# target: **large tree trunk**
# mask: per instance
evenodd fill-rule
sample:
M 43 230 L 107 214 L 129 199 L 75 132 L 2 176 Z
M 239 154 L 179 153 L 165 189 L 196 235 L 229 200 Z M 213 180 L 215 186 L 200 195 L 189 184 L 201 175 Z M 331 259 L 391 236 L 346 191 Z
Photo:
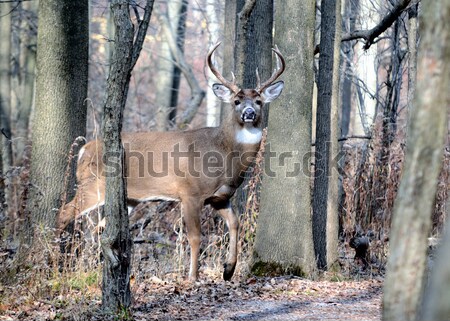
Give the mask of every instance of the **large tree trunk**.
M 31 186 L 33 186 L 29 200 L 28 209 L 32 214 L 33 221 L 37 224 L 48 227 L 54 227 L 56 220 L 57 209 L 60 207 L 63 193 L 67 192 L 66 198 L 72 198 L 75 179 L 75 162 L 68 157 L 72 146 L 78 136 L 85 136 L 86 118 L 86 108 L 85 101 L 87 94 L 88 68 L 88 44 L 89 40 L 88 1 L 55 0 L 39 1 L 39 21 L 36 90 L 36 109 L 33 127 L 33 142 L 31 160 Z M 70 164 L 70 171 L 66 170 Z
M 107 96 L 104 108 L 102 128 L 104 157 L 109 160 L 109 164 L 106 168 L 106 180 L 104 213 L 106 220 L 106 227 L 101 241 L 104 257 L 102 288 L 102 305 L 104 310 L 113 313 L 128 309 L 131 303 L 130 281 L 131 263 L 131 248 L 132 244 L 129 229 L 128 213 L 126 202 L 126 182 L 124 178 L 124 152 L 121 140 L 122 119 L 128 91 L 131 72 L 139 56 L 147 30 L 153 6 L 153 0 L 147 0 L 143 18 L 139 25 L 135 43 L 133 43 L 134 37 L 134 29 L 130 16 L 128 0 L 112 0 L 111 8 L 115 26 L 115 44 L 113 52 L 113 57 L 107 84 Z
M 338 221 L 338 176 L 336 158 L 339 150 L 338 137 L 339 66 L 341 33 L 340 0 L 322 0 L 321 7 L 321 32 L 319 65 L 316 128 L 314 181 L 313 206 L 313 231 L 315 252 L 318 268 L 323 269 L 329 268 L 338 260 L 338 250 L 337 252 L 339 226 Z
M 311 155 L 311 114 L 313 82 L 313 67 L 315 0 L 304 1 L 289 0 L 276 2 L 275 15 L 275 38 L 280 50 L 286 59 L 287 68 L 284 77 L 286 84 L 284 92 L 278 100 L 271 104 L 269 112 L 268 145 L 265 150 L 265 171 L 261 194 L 261 208 L 259 216 L 254 251 L 253 272 L 259 274 L 290 272 L 306 276 L 312 273 L 315 264 L 312 235 L 311 216 L 310 160 L 308 156 Z
M 6 210 L 8 211 L 8 207 L 12 205 L 12 194 L 11 181 L 8 177 L 8 172 L 13 163 L 13 157 L 11 139 L 11 56 L 11 13 L 13 8 L 11 3 L 0 3 L 0 59 L 0 126 L 1 128 L 0 139 L 2 151 L 2 162 L 3 172 L 6 184 L 4 185 L 5 189 Z
M 450 82 L 450 25 L 449 21 L 450 7 L 448 1 L 431 1 L 423 3 L 423 19 L 421 19 L 421 40 L 419 56 L 417 88 L 415 96 L 415 106 L 412 111 L 408 132 L 407 146 L 403 176 L 395 203 L 390 239 L 390 252 L 384 289 L 383 308 L 383 320 L 416 320 L 422 290 L 426 259 L 427 239 L 431 223 L 431 215 L 437 184 L 437 179 L 442 163 L 442 156 L 444 145 L 444 139 L 447 133 L 447 115 L 450 102 L 449 86 Z M 448 318 L 448 314 L 430 310 L 431 314 L 427 315 L 427 320 L 442 320 Z M 434 293 L 433 299 L 439 300 L 444 298 L 439 290 Z M 448 277 L 437 281 L 448 285 Z

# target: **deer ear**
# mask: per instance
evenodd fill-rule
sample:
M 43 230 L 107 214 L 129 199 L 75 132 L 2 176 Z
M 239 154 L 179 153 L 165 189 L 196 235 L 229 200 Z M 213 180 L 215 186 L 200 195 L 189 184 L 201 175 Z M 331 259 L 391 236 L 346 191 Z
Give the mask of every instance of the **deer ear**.
M 232 97 L 232 93 L 230 89 L 225 86 L 221 84 L 216 83 L 212 85 L 212 88 L 215 95 L 223 101 L 227 103 L 229 103 L 230 102 Z
M 261 93 L 264 99 L 264 102 L 267 103 L 271 102 L 277 98 L 278 98 L 282 91 L 284 87 L 284 83 L 283 81 L 279 81 L 273 84 L 272 84 L 265 89 L 264 89 L 262 93 Z

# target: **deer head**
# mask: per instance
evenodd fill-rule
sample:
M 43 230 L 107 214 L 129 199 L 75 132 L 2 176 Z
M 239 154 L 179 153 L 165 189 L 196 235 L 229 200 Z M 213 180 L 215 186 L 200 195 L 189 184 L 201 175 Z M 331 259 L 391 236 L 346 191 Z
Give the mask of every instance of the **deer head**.
M 207 63 L 211 71 L 221 83 L 217 83 L 213 84 L 212 89 L 216 96 L 226 103 L 230 103 L 233 108 L 235 120 L 242 126 L 249 125 L 258 126 L 260 121 L 261 111 L 262 104 L 268 103 L 276 99 L 282 92 L 284 85 L 283 81 L 275 82 L 285 70 L 285 60 L 277 48 L 272 49 L 281 63 L 281 67 L 277 68 L 269 79 L 261 84 L 258 70 L 256 70 L 257 82 L 257 87 L 254 89 L 241 89 L 237 86 L 235 77 L 232 72 L 232 81 L 228 81 L 217 69 L 212 62 L 212 56 L 214 52 L 220 44 L 219 41 L 208 54 L 207 59 Z

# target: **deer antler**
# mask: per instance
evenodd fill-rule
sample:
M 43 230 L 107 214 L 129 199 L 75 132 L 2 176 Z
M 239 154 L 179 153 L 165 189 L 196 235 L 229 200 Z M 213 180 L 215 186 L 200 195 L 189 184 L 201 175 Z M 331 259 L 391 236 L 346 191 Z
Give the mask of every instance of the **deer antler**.
M 273 47 L 272 50 L 277 56 L 277 67 L 276 69 L 270 78 L 262 84 L 260 84 L 260 79 L 259 74 L 257 69 L 256 71 L 257 85 L 256 90 L 260 93 L 270 85 L 277 79 L 281 76 L 285 69 L 285 61 L 282 55 L 278 49 L 276 45 L 274 49 Z M 279 66 L 278 62 L 281 62 L 281 66 Z
M 224 78 L 218 70 L 217 70 L 212 61 L 212 55 L 213 53 L 221 43 L 222 42 L 218 42 L 207 55 L 207 64 L 211 71 L 222 84 L 228 88 L 233 92 L 236 94 L 240 91 L 240 88 L 236 85 L 236 81 L 234 75 L 232 74 L 233 78 L 232 82 L 229 81 Z

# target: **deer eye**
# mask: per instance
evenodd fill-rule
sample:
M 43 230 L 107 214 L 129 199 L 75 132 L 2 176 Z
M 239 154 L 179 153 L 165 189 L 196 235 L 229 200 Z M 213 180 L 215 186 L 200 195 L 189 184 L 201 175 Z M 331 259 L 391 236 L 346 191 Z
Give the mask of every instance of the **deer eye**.
M 261 104 L 262 106 L 262 101 L 260 100 L 256 100 L 256 104 L 260 106 Z
M 239 100 L 235 100 L 234 103 L 236 106 L 240 104 L 241 102 Z

